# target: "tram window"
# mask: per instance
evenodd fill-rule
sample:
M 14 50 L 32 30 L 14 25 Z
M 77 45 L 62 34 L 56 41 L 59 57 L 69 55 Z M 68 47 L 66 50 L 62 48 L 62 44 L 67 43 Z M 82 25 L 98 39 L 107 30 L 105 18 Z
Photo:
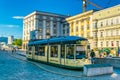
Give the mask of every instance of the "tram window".
M 45 47 L 38 47 L 38 54 L 41 56 L 45 56 Z
M 81 59 L 86 57 L 85 52 L 85 47 L 83 46 L 77 45 L 76 48 L 76 59 Z
M 61 45 L 61 58 L 64 58 L 65 56 L 65 45 Z
M 58 57 L 58 46 L 51 46 L 51 57 Z
M 35 46 L 35 55 L 38 55 L 38 46 Z
M 32 48 L 30 45 L 28 48 L 28 54 L 31 54 Z
M 67 45 L 66 56 L 66 58 L 70 59 L 74 59 L 74 45 Z

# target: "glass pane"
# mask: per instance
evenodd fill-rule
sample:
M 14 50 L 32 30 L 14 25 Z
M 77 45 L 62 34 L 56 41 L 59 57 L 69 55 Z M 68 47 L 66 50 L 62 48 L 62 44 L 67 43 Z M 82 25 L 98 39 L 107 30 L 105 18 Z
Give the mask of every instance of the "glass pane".
M 45 56 L 45 47 L 40 47 L 39 45 L 38 50 L 38 54 L 41 56 Z
M 74 45 L 67 45 L 66 52 L 66 58 L 70 59 L 74 59 Z
M 51 57 L 58 57 L 58 46 L 51 46 Z
M 86 46 L 76 45 L 76 59 L 81 59 L 86 57 L 85 51 L 85 47 Z

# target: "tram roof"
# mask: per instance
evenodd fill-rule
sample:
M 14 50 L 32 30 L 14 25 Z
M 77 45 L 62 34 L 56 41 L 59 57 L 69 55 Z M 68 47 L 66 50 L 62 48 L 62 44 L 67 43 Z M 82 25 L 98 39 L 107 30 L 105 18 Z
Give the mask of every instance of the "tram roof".
M 88 40 L 86 38 L 75 36 L 62 36 L 64 37 L 59 37 L 47 39 L 43 40 L 33 41 L 29 42 L 28 45 L 38 44 L 42 44 L 53 43 L 62 43 L 60 42 L 64 43 L 68 43 L 66 42 L 70 43 L 72 41 L 84 40 Z

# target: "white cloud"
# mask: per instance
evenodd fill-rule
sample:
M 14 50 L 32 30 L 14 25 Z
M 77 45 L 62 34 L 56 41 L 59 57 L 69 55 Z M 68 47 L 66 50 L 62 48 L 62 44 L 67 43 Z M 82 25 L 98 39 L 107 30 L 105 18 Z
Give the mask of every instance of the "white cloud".
M 18 28 L 20 26 L 18 25 L 10 25 L 4 24 L 0 24 L 0 27 L 12 28 Z
M 25 17 L 21 16 L 14 16 L 11 18 L 18 19 L 23 19 Z

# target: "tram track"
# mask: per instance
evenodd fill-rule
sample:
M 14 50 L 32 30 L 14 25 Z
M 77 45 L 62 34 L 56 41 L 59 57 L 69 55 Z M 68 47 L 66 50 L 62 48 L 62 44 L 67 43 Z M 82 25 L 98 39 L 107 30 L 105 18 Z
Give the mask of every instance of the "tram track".
M 9 54 L 9 56 L 10 56 L 17 59 L 18 60 L 19 60 L 30 63 L 38 67 L 38 68 L 43 70 L 47 72 L 59 75 L 67 77 L 71 77 L 80 78 L 87 77 L 82 75 L 80 76 L 78 76 L 66 74 L 60 73 L 47 69 L 42 66 L 41 67 L 38 63 L 31 61 L 22 59 L 15 56 L 15 55 L 19 55 L 20 56 L 19 54 Z
M 10 56 L 14 58 L 17 60 L 21 61 L 21 62 L 27 62 L 30 63 L 32 65 L 36 66 L 36 67 L 38 67 L 38 69 L 43 70 L 49 73 L 52 73 L 60 76 L 64 78 L 65 77 L 77 78 L 83 80 L 83 79 L 88 80 L 89 78 L 90 80 L 99 80 L 99 79 L 96 78 L 100 78 L 100 80 L 102 79 L 103 80 L 102 78 L 105 78 L 104 80 L 115 80 L 114 77 L 116 77 L 119 74 L 120 75 L 120 73 L 118 73 L 116 74 L 116 72 L 113 74 L 109 76 L 112 77 L 112 79 L 109 78 L 109 79 L 106 78 L 105 76 L 98 76 L 98 77 L 87 77 L 83 75 L 80 75 L 80 76 L 75 76 L 76 75 L 64 74 L 64 73 L 59 73 L 60 72 L 52 71 L 52 70 L 49 70 L 49 68 L 46 68 L 37 63 L 37 62 L 29 61 L 29 60 L 25 59 L 25 57 L 22 56 L 22 57 L 20 57 L 21 55 L 18 54 L 13 54 L 13 55 L 7 52 L 7 54 L 5 54 Z M 119 79 L 116 79 L 116 80 L 119 80 Z M 22 58 L 23 57 L 23 59 Z M 101 78 L 101 77 L 103 77 Z

